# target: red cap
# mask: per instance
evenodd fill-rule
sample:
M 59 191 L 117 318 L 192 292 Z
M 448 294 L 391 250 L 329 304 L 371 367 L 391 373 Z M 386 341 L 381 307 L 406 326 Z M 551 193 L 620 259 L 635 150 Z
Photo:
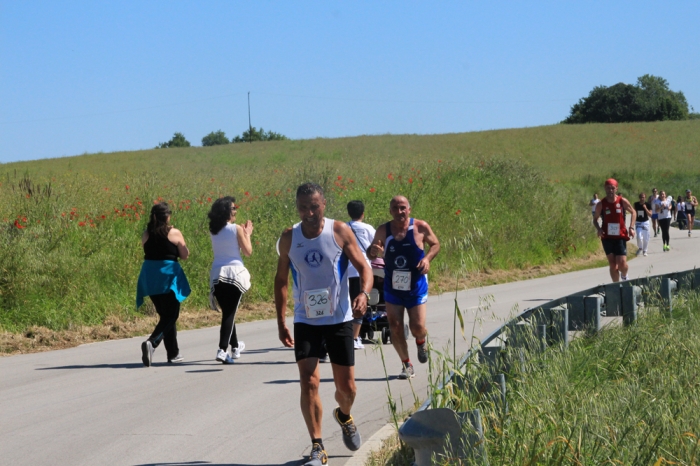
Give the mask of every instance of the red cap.
M 606 180 L 604 184 L 607 185 L 611 185 L 615 187 L 618 187 L 618 183 L 615 179 L 611 178 L 610 178 Z

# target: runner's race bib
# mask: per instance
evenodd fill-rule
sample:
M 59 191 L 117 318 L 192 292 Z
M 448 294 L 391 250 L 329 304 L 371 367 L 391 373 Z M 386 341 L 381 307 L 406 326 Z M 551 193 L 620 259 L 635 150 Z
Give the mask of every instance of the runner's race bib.
M 333 312 L 330 296 L 330 288 L 325 288 L 323 289 L 309 290 L 304 292 L 304 301 L 307 318 L 311 319 L 332 316 Z
M 619 236 L 620 234 L 620 224 L 618 223 L 608 223 L 608 228 L 607 235 L 612 236 Z
M 402 270 L 394 270 L 392 277 L 392 289 L 400 291 L 410 291 L 411 287 L 411 272 Z

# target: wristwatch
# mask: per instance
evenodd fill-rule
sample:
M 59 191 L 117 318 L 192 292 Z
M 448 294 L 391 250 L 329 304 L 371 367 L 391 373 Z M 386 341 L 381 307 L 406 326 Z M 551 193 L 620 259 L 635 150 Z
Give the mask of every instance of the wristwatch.
M 370 297 L 369 293 L 363 290 L 362 293 L 363 294 L 366 296 L 367 301 L 371 300 L 370 299 Z

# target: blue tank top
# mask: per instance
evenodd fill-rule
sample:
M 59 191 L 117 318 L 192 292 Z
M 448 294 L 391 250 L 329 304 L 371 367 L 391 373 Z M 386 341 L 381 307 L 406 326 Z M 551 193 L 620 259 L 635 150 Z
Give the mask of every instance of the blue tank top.
M 293 282 L 294 310 L 294 322 L 312 325 L 329 325 L 342 323 L 353 319 L 349 295 L 347 270 L 349 261 L 342 249 L 336 242 L 333 229 L 334 219 L 325 218 L 324 228 L 318 237 L 309 239 L 303 235 L 300 222 L 294 225 L 292 231 L 292 242 L 289 254 Z M 326 312 L 324 316 L 319 317 L 313 313 L 309 304 L 318 297 L 325 302 L 330 301 L 330 312 Z
M 414 219 L 410 218 L 409 228 L 404 238 L 400 241 L 395 239 L 391 231 L 391 222 L 385 224 L 386 228 L 386 238 L 384 254 L 385 270 L 385 274 L 384 287 L 385 291 L 395 296 L 416 296 L 428 293 L 428 286 L 427 275 L 422 274 L 417 270 L 416 266 L 425 255 L 424 250 L 418 247 L 415 242 L 414 235 Z M 398 290 L 394 288 L 394 271 L 410 271 L 410 290 Z

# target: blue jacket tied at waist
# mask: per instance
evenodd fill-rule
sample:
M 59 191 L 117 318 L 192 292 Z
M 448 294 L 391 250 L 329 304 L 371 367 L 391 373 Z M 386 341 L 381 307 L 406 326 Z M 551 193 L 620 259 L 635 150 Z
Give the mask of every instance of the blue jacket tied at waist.
M 143 303 L 146 296 L 165 294 L 172 290 L 179 302 L 183 301 L 190 295 L 191 291 L 188 281 L 181 266 L 177 261 L 165 260 L 144 260 L 138 280 L 137 288 L 136 305 L 138 309 Z

